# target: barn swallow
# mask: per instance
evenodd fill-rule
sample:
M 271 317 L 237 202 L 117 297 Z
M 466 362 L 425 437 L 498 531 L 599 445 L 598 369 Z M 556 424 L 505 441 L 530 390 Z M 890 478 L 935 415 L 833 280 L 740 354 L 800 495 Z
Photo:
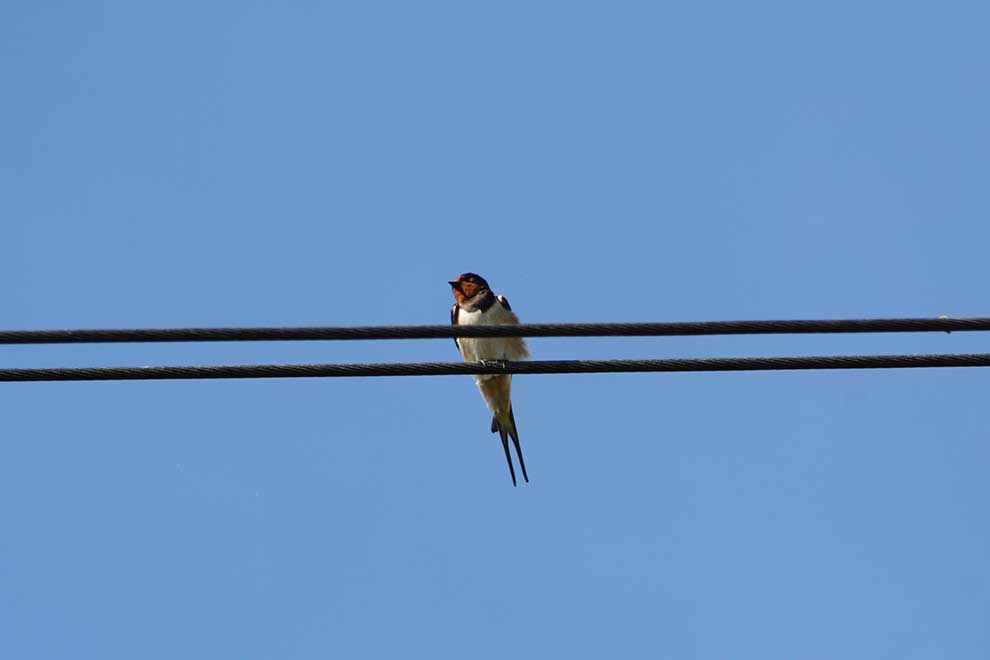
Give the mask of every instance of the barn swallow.
M 449 283 L 456 301 L 451 310 L 451 321 L 453 325 L 484 325 L 519 324 L 519 320 L 504 296 L 493 294 L 486 280 L 475 273 L 464 273 Z M 514 487 L 516 483 L 516 476 L 508 444 L 508 437 L 512 439 L 524 479 L 528 483 L 528 477 L 520 446 L 511 403 L 511 375 L 486 374 L 473 376 L 488 408 L 493 415 L 491 433 L 499 432 Z M 524 339 L 520 337 L 502 337 L 498 338 L 455 338 L 455 342 L 465 362 L 508 361 L 520 360 L 529 356 Z

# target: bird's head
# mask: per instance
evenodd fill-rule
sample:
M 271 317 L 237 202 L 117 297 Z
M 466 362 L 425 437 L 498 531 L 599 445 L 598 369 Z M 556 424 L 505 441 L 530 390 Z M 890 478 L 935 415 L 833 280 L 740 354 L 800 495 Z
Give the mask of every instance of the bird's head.
M 460 303 L 470 299 L 477 295 L 491 289 L 486 280 L 480 276 L 474 273 L 465 273 L 460 275 L 454 280 L 449 282 L 452 288 L 453 294 L 457 302 Z

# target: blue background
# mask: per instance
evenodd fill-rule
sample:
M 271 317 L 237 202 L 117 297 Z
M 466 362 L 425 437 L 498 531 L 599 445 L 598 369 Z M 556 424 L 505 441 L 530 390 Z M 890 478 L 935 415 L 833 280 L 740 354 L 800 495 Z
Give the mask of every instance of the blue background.
M 0 21 L 0 262 L 3 327 L 21 328 L 428 324 L 448 322 L 451 277 L 479 271 L 531 322 L 988 315 L 990 48 L 986 2 L 839 2 L 809 4 L 780 2 L 428 4 L 7 2 Z M 468 377 L 4 384 L 0 397 L 0 654 L 8 658 L 837 658 L 986 658 L 990 644 L 987 370 L 942 369 L 841 372 L 531 376 L 515 380 L 515 407 L 532 483 L 513 489 L 483 402 Z M 3 366 L 456 361 L 454 343 L 447 341 L 0 347 Z M 988 351 L 982 334 L 532 340 L 535 359 Z

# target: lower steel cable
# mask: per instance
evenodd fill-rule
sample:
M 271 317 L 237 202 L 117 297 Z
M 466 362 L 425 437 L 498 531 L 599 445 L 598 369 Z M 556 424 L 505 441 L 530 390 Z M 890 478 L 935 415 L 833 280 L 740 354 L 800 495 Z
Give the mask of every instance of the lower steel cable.
M 442 375 L 501 374 L 552 374 L 795 370 L 960 367 L 990 367 L 990 354 L 921 354 L 917 355 L 883 355 L 712 358 L 620 360 L 578 360 L 481 363 L 391 363 L 367 364 L 316 364 L 111 367 L 76 368 L 0 369 L 0 381 L 13 382 L 46 381 L 146 380 L 329 377 L 437 376 Z

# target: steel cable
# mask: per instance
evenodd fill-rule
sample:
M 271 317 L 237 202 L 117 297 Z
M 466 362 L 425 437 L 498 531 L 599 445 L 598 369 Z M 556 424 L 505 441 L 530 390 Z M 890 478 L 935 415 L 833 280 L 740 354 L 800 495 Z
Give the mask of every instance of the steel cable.
M 921 354 L 903 355 L 769 357 L 621 360 L 576 360 L 491 363 L 390 363 L 368 364 L 315 364 L 121 367 L 11 369 L 0 369 L 0 381 L 65 381 L 267 378 L 312 377 L 427 376 L 485 374 L 546 374 L 741 371 L 950 367 L 990 367 L 990 354 Z
M 410 326 L 322 327 L 239 327 L 217 328 L 15 330 L 0 330 L 0 344 L 115 343 L 146 342 L 288 341 L 309 340 L 375 340 L 471 337 L 513 337 L 672 336 L 767 334 L 786 334 L 983 331 L 990 330 L 990 318 L 940 318 L 726 321 L 638 323 L 568 323 L 479 326 L 426 325 Z

